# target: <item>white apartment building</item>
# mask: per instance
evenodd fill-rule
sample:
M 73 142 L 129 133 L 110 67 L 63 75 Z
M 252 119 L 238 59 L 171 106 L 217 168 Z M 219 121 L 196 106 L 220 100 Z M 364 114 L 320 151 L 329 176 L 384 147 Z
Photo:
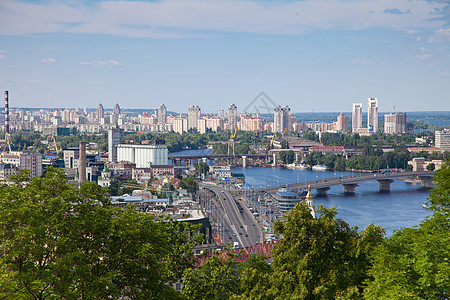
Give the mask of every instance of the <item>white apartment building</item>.
M 406 113 L 392 113 L 388 114 L 384 114 L 384 133 L 389 134 L 399 134 L 406 133 L 407 126 L 407 122 Z
M 369 132 L 377 133 L 378 131 L 378 102 L 377 98 L 369 98 L 368 101 L 368 114 L 367 112 L 368 121 L 367 123 Z
M 450 151 L 450 129 L 446 129 L 439 131 L 435 131 L 435 147 L 438 148 L 443 149 L 446 151 Z
M 356 129 L 362 128 L 362 103 L 353 103 L 352 112 L 352 132 L 354 133 L 358 130 Z

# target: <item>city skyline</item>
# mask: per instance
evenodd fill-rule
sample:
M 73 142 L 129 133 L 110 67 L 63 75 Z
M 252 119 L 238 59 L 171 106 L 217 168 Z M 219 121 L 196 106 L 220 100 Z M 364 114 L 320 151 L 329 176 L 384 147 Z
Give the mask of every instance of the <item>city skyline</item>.
M 190 106 L 198 106 L 206 113 L 216 113 L 234 103 L 240 114 L 262 92 L 266 93 L 276 105 L 288 105 L 293 112 L 351 112 L 351 103 L 364 103 L 372 96 L 380 101 L 379 112 L 391 112 L 394 105 L 398 111 L 450 111 L 450 50 L 449 5 L 441 1 L 269 1 L 148 1 L 51 1 L 5 0 L 0 3 L 0 90 L 10 92 L 11 107 L 96 107 L 101 102 L 107 111 L 117 103 L 126 108 L 156 109 L 164 102 L 168 111 L 187 112 Z

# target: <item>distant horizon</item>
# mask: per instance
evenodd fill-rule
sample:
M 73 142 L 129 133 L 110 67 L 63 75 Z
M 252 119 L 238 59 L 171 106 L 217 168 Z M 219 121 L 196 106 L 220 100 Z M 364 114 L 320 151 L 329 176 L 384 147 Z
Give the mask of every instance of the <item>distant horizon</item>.
M 93 0 L 77 1 L 55 0 L 1 0 L 0 5 L 0 91 L 10 90 L 11 106 L 24 107 L 61 107 L 73 105 L 84 107 L 102 103 L 106 108 L 120 102 L 132 108 L 156 107 L 163 103 L 171 110 L 187 111 L 190 105 L 199 105 L 204 112 L 215 112 L 233 102 L 242 110 L 258 102 L 257 107 L 266 110 L 268 102 L 289 106 L 292 111 L 305 112 L 351 111 L 352 103 L 361 101 L 365 106 L 369 97 L 379 98 L 379 111 L 391 111 L 394 105 L 397 111 L 450 111 L 450 2 L 438 0 L 360 0 L 356 1 L 338 0 L 201 0 L 191 1 L 169 0 Z
M 10 109 L 38 110 L 42 109 L 47 110 L 66 109 L 73 110 L 81 109 L 82 110 L 86 109 L 92 111 L 96 111 L 98 107 L 24 107 L 10 106 Z M 348 111 L 323 111 L 301 112 L 291 112 L 293 115 L 298 114 L 341 114 L 339 113 L 348 114 L 352 114 L 352 110 Z M 442 111 L 436 111 L 419 110 L 415 111 L 395 111 L 395 113 L 431 113 L 444 113 L 442 114 L 450 113 L 450 110 Z M 128 108 L 120 107 L 121 111 L 140 110 L 140 111 L 151 110 L 155 111 L 158 108 Z M 174 114 L 181 114 L 179 113 L 187 114 L 187 110 L 182 112 L 171 111 L 167 110 L 167 115 Z M 214 112 L 201 112 L 202 115 L 215 114 L 215 115 L 220 111 L 218 110 Z M 394 111 L 378 111 L 378 114 L 386 114 L 391 113 Z M 113 107 L 111 108 L 104 107 L 104 111 L 113 111 Z M 242 114 L 246 113 L 253 114 L 257 112 L 239 112 L 239 109 L 237 113 Z M 261 113 L 261 115 L 269 115 L 273 113 Z M 363 111 L 363 114 L 367 114 L 367 111 Z M 4 110 L 2 110 L 2 114 L 4 114 Z M 225 115 L 227 112 L 225 109 Z

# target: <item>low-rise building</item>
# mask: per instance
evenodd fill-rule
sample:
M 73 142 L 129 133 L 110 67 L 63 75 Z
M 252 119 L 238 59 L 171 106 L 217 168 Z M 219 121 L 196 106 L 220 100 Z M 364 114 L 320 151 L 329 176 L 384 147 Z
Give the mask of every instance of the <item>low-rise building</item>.
M 431 164 L 434 164 L 434 170 L 438 170 L 442 167 L 443 161 L 441 160 L 436 160 L 426 161 L 425 158 L 421 157 L 416 157 L 418 158 L 414 158 L 410 161 L 408 161 L 408 164 L 412 166 L 414 171 L 420 172 L 427 171 L 427 166 Z

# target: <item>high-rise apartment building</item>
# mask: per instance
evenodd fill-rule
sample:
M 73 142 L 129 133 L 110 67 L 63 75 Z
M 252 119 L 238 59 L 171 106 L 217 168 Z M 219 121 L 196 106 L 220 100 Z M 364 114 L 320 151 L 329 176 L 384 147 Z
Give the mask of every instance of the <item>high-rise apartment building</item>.
M 116 124 L 117 125 L 119 120 L 119 116 L 121 112 L 120 106 L 116 103 L 113 109 L 113 111 L 111 115 L 110 123 L 112 124 Z
M 168 119 L 168 122 L 172 124 L 173 128 L 173 131 L 181 134 L 188 131 L 188 119 L 185 115 L 181 114 L 179 115 L 170 115 Z
M 444 129 L 440 131 L 435 131 L 435 147 L 438 148 L 443 149 L 446 151 L 450 151 L 450 129 Z
M 97 120 L 100 121 L 103 117 L 104 119 L 104 109 L 101 103 L 100 103 L 97 108 Z
M 109 129 L 108 132 L 108 161 L 113 162 L 117 162 L 117 145 L 119 145 L 121 141 L 121 131 L 118 129 Z
M 218 117 L 222 119 L 223 120 L 225 120 L 225 111 L 222 109 L 220 109 L 218 113 Z
M 367 124 L 369 132 L 377 133 L 378 131 L 378 102 L 377 98 L 369 98 L 368 101 L 368 110 L 367 117 L 368 115 L 368 120 Z
M 237 119 L 237 107 L 235 104 L 231 104 L 228 108 L 228 129 L 232 131 L 233 133 L 236 128 L 238 120 Z
M 397 134 L 406 133 L 407 129 L 407 122 L 406 113 L 392 113 L 388 114 L 384 114 L 384 133 L 389 134 Z
M 354 133 L 356 132 L 358 128 L 362 128 L 362 103 L 353 103 L 352 114 L 352 132 Z
M 337 131 L 346 132 L 348 129 L 348 116 L 345 116 L 342 112 L 337 118 L 336 125 L 336 129 Z
M 200 119 L 201 115 L 201 110 L 199 106 L 191 106 L 188 111 L 188 129 L 195 128 L 197 129 L 198 127 L 198 120 Z
M 287 105 L 282 108 L 281 106 L 277 106 L 274 110 L 274 126 L 273 131 L 276 132 L 282 133 L 287 130 L 288 131 L 290 131 L 291 123 L 290 125 L 291 117 L 290 109 Z
M 158 109 L 157 115 L 158 119 L 158 123 L 161 125 L 165 125 L 167 122 L 167 113 L 166 106 L 163 104 L 162 103 Z
M 239 130 L 246 131 L 255 131 L 253 132 L 259 131 L 263 131 L 264 129 L 264 122 L 263 120 L 258 113 L 252 115 L 248 114 L 242 115 L 240 119 L 239 126 Z

